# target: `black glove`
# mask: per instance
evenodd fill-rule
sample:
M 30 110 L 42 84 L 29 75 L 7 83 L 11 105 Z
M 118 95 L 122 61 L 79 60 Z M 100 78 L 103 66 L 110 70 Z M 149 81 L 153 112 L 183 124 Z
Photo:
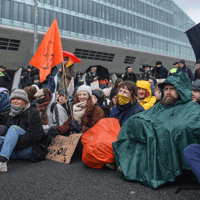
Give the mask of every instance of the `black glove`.
M 77 121 L 75 120 L 71 120 L 71 124 L 70 125 L 72 133 L 77 132 L 75 133 L 80 133 L 81 129 L 82 129 L 82 125 L 79 125 Z
M 55 128 L 56 127 L 52 127 L 48 130 L 47 135 L 48 133 L 48 143 L 49 145 L 51 142 L 52 146 L 54 142 L 54 138 L 62 132 L 60 130 Z

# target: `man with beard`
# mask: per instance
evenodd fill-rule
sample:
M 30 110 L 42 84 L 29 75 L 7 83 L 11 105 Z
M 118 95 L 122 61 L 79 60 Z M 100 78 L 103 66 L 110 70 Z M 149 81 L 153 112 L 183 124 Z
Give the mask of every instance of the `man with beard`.
M 193 83 L 192 88 L 192 99 L 193 101 L 198 103 L 199 105 L 200 103 L 200 79 L 198 79 Z
M 132 181 L 138 181 L 141 183 L 154 189 L 166 183 L 175 181 L 175 178 L 181 174 L 184 170 L 189 168 L 183 155 L 184 148 L 193 143 L 200 144 L 200 121 L 198 120 L 200 116 L 200 108 L 198 104 L 192 101 L 192 88 L 190 80 L 185 73 L 181 72 L 167 78 L 164 83 L 159 84 L 159 86 L 162 90 L 163 99 L 151 108 L 143 112 L 137 114 L 129 118 L 122 126 L 117 141 L 113 143 L 113 149 L 118 173 L 125 179 Z

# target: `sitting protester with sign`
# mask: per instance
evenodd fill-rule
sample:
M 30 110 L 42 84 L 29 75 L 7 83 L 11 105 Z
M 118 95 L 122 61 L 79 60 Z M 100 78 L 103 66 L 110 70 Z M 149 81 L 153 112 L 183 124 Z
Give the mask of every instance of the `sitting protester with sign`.
M 136 95 L 137 93 L 137 89 L 136 84 L 130 81 L 125 81 L 120 85 L 119 90 L 117 94 L 118 103 L 114 106 L 113 107 L 110 116 L 111 117 L 119 119 L 120 123 L 121 127 L 129 117 L 144 110 L 144 109 L 137 101 Z
M 68 119 L 62 126 L 58 126 L 55 128 L 52 127 L 49 131 L 50 134 L 54 133 L 52 134 L 58 135 L 60 134 L 68 136 L 72 133 L 84 133 L 90 129 L 93 126 L 101 119 L 105 117 L 104 112 L 101 108 L 102 107 L 96 107 L 93 105 L 92 98 L 92 92 L 90 87 L 85 85 L 83 85 L 78 88 L 77 93 L 76 95 L 75 93 L 75 99 L 73 105 L 73 114 L 70 115 Z
M 40 119 L 39 114 L 35 107 L 31 106 L 29 102 L 27 93 L 21 89 L 15 89 L 11 94 L 10 100 L 11 108 L 9 112 L 0 115 L 0 125 L 5 127 L 7 130 L 5 135 L 0 137 L 0 173 L 7 172 L 7 163 L 9 158 L 16 159 L 28 159 L 36 161 L 37 160 L 35 156 L 37 152 L 36 145 L 35 144 L 40 141 L 45 134 Z M 46 155 L 48 152 L 46 148 Z

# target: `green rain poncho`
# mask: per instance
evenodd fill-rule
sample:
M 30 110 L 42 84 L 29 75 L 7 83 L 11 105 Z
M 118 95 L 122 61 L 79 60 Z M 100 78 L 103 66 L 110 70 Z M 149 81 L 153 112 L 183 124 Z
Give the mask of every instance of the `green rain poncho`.
M 165 107 L 159 103 L 148 110 L 137 114 L 131 117 L 125 122 L 120 131 L 117 142 L 113 142 L 113 147 L 116 165 L 121 167 L 121 173 L 124 179 L 132 181 L 138 181 L 145 185 L 155 189 L 161 185 L 169 182 L 173 182 L 177 176 L 181 174 L 183 169 L 189 169 L 189 168 L 184 158 L 183 153 L 185 147 L 192 143 L 196 143 L 200 144 L 200 105 L 192 101 L 191 94 L 192 96 L 192 89 L 190 81 L 186 74 L 182 72 L 169 77 L 164 81 L 174 85 L 181 99 L 177 102 L 175 106 Z

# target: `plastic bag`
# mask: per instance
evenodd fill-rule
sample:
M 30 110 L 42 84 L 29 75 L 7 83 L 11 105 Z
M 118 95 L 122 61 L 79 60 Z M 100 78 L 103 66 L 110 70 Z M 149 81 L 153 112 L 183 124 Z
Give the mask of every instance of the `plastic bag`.
M 121 129 L 120 124 L 118 119 L 114 118 L 106 118 L 102 119 L 96 124 L 88 131 L 83 134 L 81 138 L 81 141 L 84 147 L 83 146 L 82 156 L 82 160 L 88 167 L 93 168 L 100 169 L 105 165 L 103 164 L 111 163 L 115 163 L 113 151 L 112 143 L 116 141 L 120 130 Z

